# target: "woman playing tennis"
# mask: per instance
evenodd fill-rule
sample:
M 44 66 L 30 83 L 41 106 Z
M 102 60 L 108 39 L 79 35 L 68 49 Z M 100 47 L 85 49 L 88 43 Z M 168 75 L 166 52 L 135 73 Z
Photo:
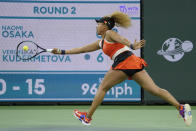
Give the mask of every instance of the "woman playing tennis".
M 182 117 L 187 125 L 190 125 L 192 121 L 191 109 L 189 104 L 181 105 L 168 91 L 157 86 L 149 75 L 144 69 L 145 66 L 147 66 L 146 62 L 141 58 L 134 55 L 130 50 L 130 48 L 134 50 L 139 49 L 145 45 L 146 40 L 140 40 L 139 42 L 135 41 L 132 43 L 128 40 L 111 29 L 116 25 L 124 28 L 128 28 L 131 24 L 129 16 L 123 13 L 119 12 L 114 12 L 113 14 L 106 16 L 96 20 L 97 24 L 96 31 L 97 29 L 97 34 L 102 36 L 102 39 L 95 42 L 91 44 L 78 48 L 67 50 L 61 50 L 54 48 L 52 52 L 55 54 L 77 54 L 95 51 L 101 49 L 102 49 L 104 53 L 110 57 L 114 62 L 112 66 L 109 71 L 105 74 L 104 78 L 97 91 L 91 106 L 88 112 L 81 112 L 78 110 L 74 110 L 74 114 L 82 123 L 89 126 L 92 119 L 92 116 L 97 108 L 102 102 L 107 91 L 111 89 L 115 85 L 120 83 L 127 79 L 132 79 L 137 82 L 140 86 L 152 94 L 161 98 L 176 107 Z

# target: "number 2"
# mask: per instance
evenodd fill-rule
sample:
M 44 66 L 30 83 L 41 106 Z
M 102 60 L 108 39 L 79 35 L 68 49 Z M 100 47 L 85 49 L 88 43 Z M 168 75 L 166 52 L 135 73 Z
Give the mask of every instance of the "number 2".
M 72 11 L 71 14 L 76 14 L 76 7 L 71 7 Z

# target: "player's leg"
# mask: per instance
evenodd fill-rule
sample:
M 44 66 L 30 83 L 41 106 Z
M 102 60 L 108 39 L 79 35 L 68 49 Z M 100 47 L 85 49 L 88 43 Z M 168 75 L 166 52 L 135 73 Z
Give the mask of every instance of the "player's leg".
M 167 90 L 159 88 L 154 82 L 152 79 L 145 70 L 142 70 L 142 71 L 135 73 L 132 78 L 143 88 L 152 94 L 160 97 L 169 103 L 173 105 L 179 110 L 180 104 Z
M 122 71 L 116 70 L 109 70 L 105 76 L 103 80 L 99 86 L 99 87 L 93 101 L 89 110 L 87 114 L 88 117 L 91 118 L 96 109 L 101 103 L 102 102 L 107 91 L 115 85 L 120 83 L 128 78 L 128 76 L 124 73 Z
M 191 125 L 192 121 L 192 119 L 191 108 L 189 104 L 181 105 L 180 104 L 167 90 L 159 88 L 153 81 L 146 71 L 144 70 L 143 69 L 142 71 L 135 73 L 132 78 L 142 87 L 149 92 L 155 95 L 160 97 L 169 103 L 173 105 L 178 109 L 180 114 L 184 120 L 187 126 Z
M 81 112 L 77 110 L 74 110 L 74 116 L 78 119 L 85 125 L 90 125 L 91 118 L 93 114 L 97 108 L 103 100 L 105 95 L 107 91 L 115 85 L 122 82 L 123 81 L 129 77 L 123 72 L 118 70 L 109 70 L 104 77 L 104 78 L 99 86 L 99 87 L 97 91 L 91 106 L 88 112 L 89 113 L 83 112 Z

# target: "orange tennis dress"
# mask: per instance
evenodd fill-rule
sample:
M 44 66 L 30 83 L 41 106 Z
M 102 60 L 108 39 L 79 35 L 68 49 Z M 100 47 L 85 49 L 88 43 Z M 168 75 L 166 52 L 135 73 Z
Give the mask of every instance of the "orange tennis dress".
M 135 74 L 135 73 L 140 71 L 143 70 L 144 67 L 148 65 L 147 64 L 144 59 L 141 58 L 134 55 L 130 50 L 130 48 L 123 44 L 119 43 L 115 43 L 109 42 L 105 39 L 100 41 L 99 45 L 102 49 L 104 53 L 105 54 L 109 56 L 114 62 L 111 68 L 114 70 L 120 70 L 127 74 L 129 77 L 130 80 L 131 78 L 131 76 Z

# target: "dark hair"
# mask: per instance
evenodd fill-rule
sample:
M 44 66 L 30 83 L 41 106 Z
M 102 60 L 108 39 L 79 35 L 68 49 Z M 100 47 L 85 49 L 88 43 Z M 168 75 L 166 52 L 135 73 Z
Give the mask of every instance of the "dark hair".
M 94 20 L 98 23 L 103 23 L 108 26 L 109 30 L 113 28 L 115 25 L 115 20 L 113 18 L 109 17 L 103 17 L 99 19 Z

